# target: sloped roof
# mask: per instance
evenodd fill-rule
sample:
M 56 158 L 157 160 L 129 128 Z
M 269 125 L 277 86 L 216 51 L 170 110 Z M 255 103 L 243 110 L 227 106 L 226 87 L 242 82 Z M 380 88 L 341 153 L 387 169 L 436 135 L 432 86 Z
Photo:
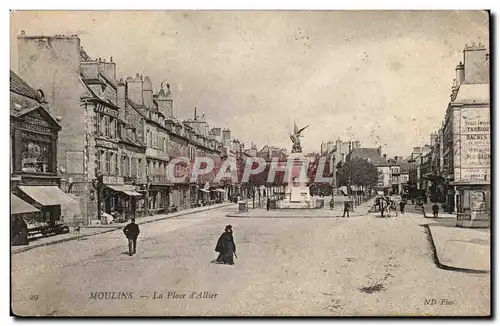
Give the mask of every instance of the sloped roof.
M 480 104 L 478 103 L 489 104 L 490 102 L 490 88 L 488 83 L 482 84 L 470 84 L 464 83 L 460 85 L 457 97 L 453 103 L 460 104 Z
M 36 100 L 37 98 L 36 90 L 33 88 L 26 82 L 14 72 L 10 69 L 10 91 L 14 92 L 21 95 L 31 98 Z
M 361 159 L 365 159 L 372 163 L 375 166 L 387 166 L 388 164 L 385 158 L 378 152 L 378 148 L 356 148 L 352 150 L 350 154 L 352 159 L 360 158 Z

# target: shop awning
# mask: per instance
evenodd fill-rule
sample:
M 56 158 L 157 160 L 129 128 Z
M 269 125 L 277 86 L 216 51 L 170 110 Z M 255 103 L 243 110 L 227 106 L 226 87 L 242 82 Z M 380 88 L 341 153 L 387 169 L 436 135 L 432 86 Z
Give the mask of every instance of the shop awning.
M 130 196 L 141 196 L 143 195 L 135 191 L 131 191 L 125 190 L 123 191 L 122 192 Z
M 218 188 L 218 189 L 215 190 L 218 192 L 225 193 L 225 190 L 223 189 Z
M 39 212 L 39 210 L 33 206 L 16 196 L 12 194 L 11 195 L 11 215 L 18 214 L 30 213 Z
M 125 194 L 129 196 L 141 196 L 143 195 L 136 191 L 136 187 L 133 185 L 119 185 L 105 184 L 106 186 L 107 187 L 115 191 L 124 193 Z
M 18 188 L 27 195 L 42 206 L 50 206 L 70 204 L 74 204 L 78 203 L 73 199 L 56 186 L 19 186 Z
M 204 192 L 209 193 L 210 191 L 206 189 L 200 189 L 200 191 Z

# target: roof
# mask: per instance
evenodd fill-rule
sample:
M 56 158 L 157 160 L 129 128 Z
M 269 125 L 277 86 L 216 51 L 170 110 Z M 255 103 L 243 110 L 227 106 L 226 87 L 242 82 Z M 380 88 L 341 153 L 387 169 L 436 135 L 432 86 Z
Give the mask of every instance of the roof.
M 452 103 L 459 104 L 490 104 L 490 90 L 489 83 L 485 84 L 470 84 L 465 83 L 461 84 L 456 98 Z
M 351 151 L 350 155 L 352 159 L 360 158 L 361 159 L 365 159 L 372 163 L 375 166 L 387 166 L 388 164 L 385 158 L 379 153 L 378 148 L 356 148 Z
M 10 69 L 10 91 L 14 92 L 21 95 L 37 100 L 37 93 L 35 89 L 33 88 L 26 82 L 14 72 Z

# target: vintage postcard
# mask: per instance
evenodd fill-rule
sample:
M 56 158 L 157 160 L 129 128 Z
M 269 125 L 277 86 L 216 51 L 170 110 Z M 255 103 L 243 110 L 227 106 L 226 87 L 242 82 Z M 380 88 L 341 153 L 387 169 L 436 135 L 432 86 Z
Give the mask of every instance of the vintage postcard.
M 10 15 L 10 173 L 11 315 L 20 316 L 491 316 L 490 250 L 491 244 L 490 12 L 479 11 L 12 11 Z

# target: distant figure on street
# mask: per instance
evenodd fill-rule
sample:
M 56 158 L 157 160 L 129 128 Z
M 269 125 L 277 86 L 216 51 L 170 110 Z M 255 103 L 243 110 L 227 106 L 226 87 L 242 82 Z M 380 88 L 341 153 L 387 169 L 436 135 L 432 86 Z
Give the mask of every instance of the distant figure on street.
M 403 214 L 404 214 L 404 211 L 406 203 L 403 201 L 402 200 L 399 204 L 400 208 L 400 213 Z
M 350 206 L 349 202 L 345 201 L 347 202 L 344 202 L 344 207 L 343 216 L 341 217 L 345 217 L 345 216 L 347 212 L 347 218 L 351 217 L 349 216 Z
M 234 241 L 233 233 L 231 225 L 227 225 L 223 234 L 219 238 L 215 250 L 215 251 L 220 253 L 216 260 L 217 263 L 234 265 L 233 255 L 236 255 L 236 247 Z
M 333 195 L 329 203 L 330 209 L 333 210 L 334 206 L 334 200 Z
M 139 227 L 135 222 L 135 218 L 132 218 L 130 224 L 126 225 L 123 231 L 126 236 L 128 240 L 129 253 L 129 257 L 136 253 L 136 248 L 137 238 L 140 233 Z
M 270 206 L 271 200 L 270 198 L 267 198 L 266 208 L 268 212 L 270 210 Z
M 432 205 L 432 210 L 434 218 L 437 218 L 438 216 L 439 207 L 438 207 L 437 203 L 434 203 L 433 207 Z

